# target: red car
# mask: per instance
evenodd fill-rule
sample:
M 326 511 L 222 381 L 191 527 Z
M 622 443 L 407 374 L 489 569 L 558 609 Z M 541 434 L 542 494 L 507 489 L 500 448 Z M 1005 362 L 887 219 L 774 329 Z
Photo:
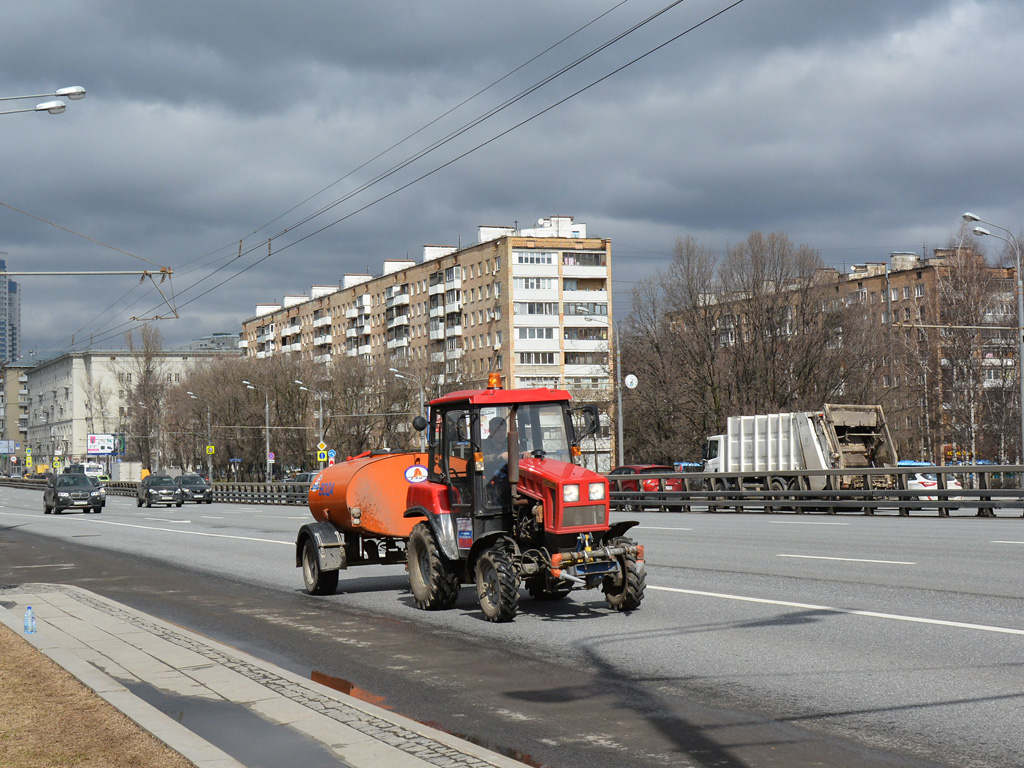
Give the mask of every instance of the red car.
M 630 492 L 648 494 L 665 494 L 651 497 L 645 497 L 642 501 L 665 501 L 668 497 L 665 492 L 681 492 L 683 488 L 682 478 L 637 477 L 644 475 L 655 475 L 676 473 L 675 469 L 671 466 L 648 464 L 639 465 L 625 465 L 615 468 L 608 473 L 609 487 L 610 492 L 618 491 L 626 493 Z M 634 504 L 627 501 L 622 507 L 627 511 L 631 511 L 643 506 L 643 504 Z

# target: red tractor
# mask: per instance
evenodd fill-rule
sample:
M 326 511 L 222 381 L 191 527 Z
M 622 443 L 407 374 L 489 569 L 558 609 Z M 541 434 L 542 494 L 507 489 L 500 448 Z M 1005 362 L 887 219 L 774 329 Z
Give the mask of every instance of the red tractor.
M 418 416 L 413 423 L 418 430 L 428 429 L 427 453 L 367 454 L 321 471 L 309 489 L 309 507 L 317 522 L 301 527 L 296 543 L 296 566 L 302 568 L 305 586 L 310 594 L 333 594 L 340 570 L 360 564 L 407 563 L 411 591 L 417 606 L 428 611 L 453 607 L 461 585 L 475 583 L 480 605 L 488 621 L 511 621 L 518 611 L 521 583 L 535 600 L 559 600 L 575 589 L 601 588 L 610 607 L 621 612 L 638 608 L 646 590 L 643 548 L 624 535 L 636 522 L 609 523 L 608 480 L 578 465 L 579 441 L 598 429 L 596 407 L 571 408 L 568 391 L 548 389 L 503 390 L 493 374 L 486 390 L 454 392 L 430 402 L 430 421 Z M 583 427 L 574 429 L 574 416 Z

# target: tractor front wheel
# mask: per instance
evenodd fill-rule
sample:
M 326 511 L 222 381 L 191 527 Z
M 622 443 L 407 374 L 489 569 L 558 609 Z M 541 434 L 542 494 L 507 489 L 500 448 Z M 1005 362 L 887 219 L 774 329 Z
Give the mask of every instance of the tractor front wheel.
M 483 551 L 476 564 L 476 585 L 479 602 L 486 619 L 492 622 L 507 622 L 512 620 L 518 611 L 519 593 L 519 578 L 510 556 L 504 548 L 499 546 Z
M 643 599 L 646 585 L 646 573 L 644 565 L 638 561 L 634 555 L 627 554 L 619 557 L 620 573 L 615 576 L 608 576 L 604 579 L 603 590 L 607 604 L 616 611 L 624 612 L 637 609 Z M 622 538 L 613 540 L 612 545 L 631 545 L 635 543 L 628 539 Z
M 459 576 L 442 555 L 428 523 L 422 522 L 413 527 L 408 544 L 408 566 L 411 592 L 418 608 L 425 610 L 444 610 L 453 607 L 457 599 L 460 586 Z

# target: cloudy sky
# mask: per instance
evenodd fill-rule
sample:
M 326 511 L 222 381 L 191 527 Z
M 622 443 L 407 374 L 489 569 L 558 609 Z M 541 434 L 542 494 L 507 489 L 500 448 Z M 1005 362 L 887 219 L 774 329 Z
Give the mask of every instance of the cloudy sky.
M 125 331 L 176 306 L 180 319 L 159 322 L 169 347 L 215 332 L 238 332 L 257 304 L 337 282 L 345 272 L 379 272 L 383 258 L 420 258 L 423 244 L 471 244 L 479 224 L 528 226 L 539 218 L 562 213 L 588 225 L 588 234 L 612 239 L 616 304 L 623 315 L 636 280 L 665 268 L 677 237 L 689 235 L 720 249 L 756 230 L 784 232 L 839 266 L 945 245 L 966 209 L 1016 232 L 1024 226 L 1024 4 L 1017 0 L 747 0 L 668 0 L 366 1 L 177 0 L 173 3 L 49 0 L 5 4 L 0 32 L 0 96 L 35 95 L 78 84 L 89 92 L 60 115 L 29 113 L 0 116 L 0 245 L 10 271 L 174 271 L 159 288 L 137 275 L 22 277 L 23 348 L 42 350 L 121 346 Z M 34 107 L 33 99 L 0 102 L 0 108 Z

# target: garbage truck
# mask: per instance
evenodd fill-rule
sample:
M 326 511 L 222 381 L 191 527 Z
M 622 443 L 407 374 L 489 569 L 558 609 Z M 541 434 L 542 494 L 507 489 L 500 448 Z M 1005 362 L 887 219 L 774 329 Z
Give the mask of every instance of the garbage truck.
M 705 473 L 737 473 L 731 482 L 734 489 L 780 491 L 790 489 L 823 490 L 830 486 L 856 487 L 863 475 L 840 476 L 838 483 L 824 475 L 797 476 L 787 473 L 805 470 L 834 470 L 897 466 L 898 459 L 882 407 L 877 405 L 825 404 L 822 410 L 729 417 L 725 434 L 707 437 L 702 452 Z M 726 479 L 718 479 L 716 490 L 724 489 L 729 484 Z M 894 479 L 873 481 L 892 485 Z
M 406 564 L 412 597 L 418 609 L 439 610 L 453 607 L 463 585 L 475 585 L 477 599 L 487 621 L 510 622 L 518 612 L 521 586 L 536 600 L 559 600 L 574 590 L 600 589 L 612 610 L 627 612 L 638 609 L 645 593 L 644 547 L 625 535 L 637 521 L 610 522 L 608 479 L 579 465 L 580 441 L 599 427 L 596 405 L 573 407 L 568 391 L 547 388 L 503 389 L 499 374 L 490 374 L 487 389 L 452 392 L 430 402 L 429 417 L 417 416 L 412 426 L 427 433 L 426 451 L 362 454 L 321 470 L 309 487 L 308 502 L 313 521 L 299 528 L 294 557 L 308 594 L 329 595 L 336 591 L 341 571 L 359 565 Z

